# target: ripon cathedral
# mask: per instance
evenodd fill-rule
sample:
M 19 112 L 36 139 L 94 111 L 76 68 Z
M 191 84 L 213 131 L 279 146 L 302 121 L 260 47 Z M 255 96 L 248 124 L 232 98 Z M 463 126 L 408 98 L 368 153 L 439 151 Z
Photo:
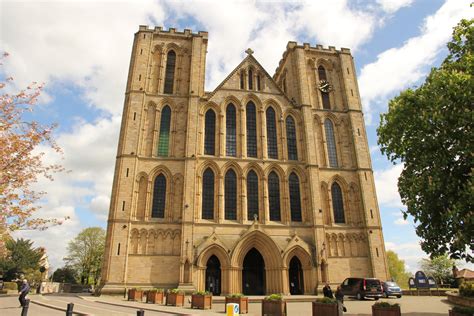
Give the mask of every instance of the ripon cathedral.
M 105 259 L 102 274 L 102 293 L 123 293 L 124 288 L 137 287 L 179 288 L 187 291 L 207 290 L 216 295 L 235 293 L 258 295 L 273 293 L 312 294 L 326 282 L 337 284 L 350 276 L 388 278 L 386 255 L 370 157 L 354 63 L 350 50 L 289 42 L 273 76 L 269 75 L 248 48 L 245 59 L 212 91 L 205 91 L 206 60 L 208 33 L 140 26 L 134 38 L 128 77 L 108 222 Z

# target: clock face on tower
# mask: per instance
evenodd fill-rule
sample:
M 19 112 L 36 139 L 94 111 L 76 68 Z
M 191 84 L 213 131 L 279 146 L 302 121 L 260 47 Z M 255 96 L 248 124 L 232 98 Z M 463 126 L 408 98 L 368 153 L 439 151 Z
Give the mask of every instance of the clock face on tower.
M 331 91 L 332 87 L 327 80 L 320 80 L 318 86 L 319 90 L 323 92 L 327 93 Z

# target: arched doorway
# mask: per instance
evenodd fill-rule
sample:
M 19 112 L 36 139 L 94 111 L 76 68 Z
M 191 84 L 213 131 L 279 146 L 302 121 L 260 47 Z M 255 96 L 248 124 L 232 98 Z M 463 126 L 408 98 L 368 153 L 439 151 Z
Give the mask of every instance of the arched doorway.
M 261 254 L 253 247 L 247 254 L 244 259 L 243 263 L 242 280 L 242 285 L 243 293 L 247 295 L 265 295 L 265 265 L 264 260 Z
M 214 255 L 208 259 L 206 267 L 206 274 L 205 278 L 206 282 L 205 289 L 210 292 L 214 295 L 220 295 L 221 291 L 221 273 L 220 262 L 218 258 Z
M 304 294 L 304 282 L 302 266 L 300 260 L 295 255 L 291 260 L 290 262 L 289 271 L 290 294 L 295 295 L 299 295 Z

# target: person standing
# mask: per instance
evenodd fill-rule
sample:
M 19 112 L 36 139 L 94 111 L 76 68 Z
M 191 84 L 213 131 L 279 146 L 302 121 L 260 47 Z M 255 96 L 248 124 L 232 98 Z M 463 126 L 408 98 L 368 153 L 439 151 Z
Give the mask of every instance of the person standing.
M 27 279 L 23 279 L 20 289 L 19 294 L 20 292 L 19 299 L 21 307 L 24 307 L 26 302 L 26 296 L 29 292 L 30 290 L 30 286 L 28 283 Z
M 344 295 L 342 291 L 340 286 L 338 286 L 335 294 L 335 298 L 336 298 L 340 315 L 342 315 L 343 312 L 347 311 L 344 305 L 343 306 L 344 299 Z
M 323 288 L 323 293 L 324 297 L 333 298 L 334 298 L 332 290 L 329 284 L 327 282 Z

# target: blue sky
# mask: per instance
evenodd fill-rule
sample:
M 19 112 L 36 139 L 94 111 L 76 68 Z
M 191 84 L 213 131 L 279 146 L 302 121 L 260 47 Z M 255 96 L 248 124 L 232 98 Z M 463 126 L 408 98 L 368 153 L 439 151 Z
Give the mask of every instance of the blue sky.
M 46 82 L 46 88 L 34 117 L 43 122 L 59 124 L 56 136 L 64 151 L 62 163 L 71 172 L 57 175 L 54 182 L 40 181 L 39 186 L 49 193 L 43 201 L 42 216 L 71 217 L 66 223 L 43 232 L 21 232 L 17 235 L 26 237 L 47 248 L 53 269 L 62 266 L 67 244 L 82 228 L 95 225 L 105 227 L 110 195 L 125 87 L 133 37 L 140 24 L 209 32 L 206 80 L 206 90 L 213 90 L 242 59 L 246 48 L 250 47 L 255 51 L 254 55 L 272 76 L 288 41 L 350 48 L 355 60 L 367 127 L 386 247 L 397 252 L 411 271 L 417 270 L 419 260 L 427 255 L 421 251 L 412 220 L 403 221 L 400 210 L 404 208 L 397 192 L 396 182 L 402 166 L 393 166 L 378 150 L 376 132 L 380 113 L 387 111 L 387 101 L 405 88 L 419 85 L 431 68 L 439 65 L 447 53 L 445 45 L 450 38 L 453 26 L 462 18 L 473 18 L 474 9 L 469 7 L 470 0 L 365 0 L 261 1 L 99 1 L 24 1 L 0 0 L 1 11 L 0 48 L 10 53 L 3 68 L 4 73 L 13 76 L 18 89 L 33 81 Z M 56 162 L 59 158 L 46 148 L 46 162 Z

